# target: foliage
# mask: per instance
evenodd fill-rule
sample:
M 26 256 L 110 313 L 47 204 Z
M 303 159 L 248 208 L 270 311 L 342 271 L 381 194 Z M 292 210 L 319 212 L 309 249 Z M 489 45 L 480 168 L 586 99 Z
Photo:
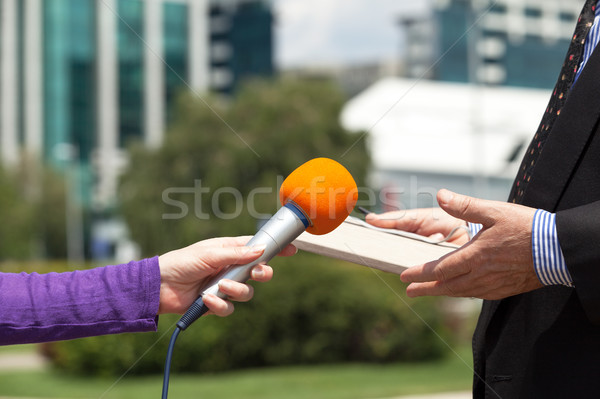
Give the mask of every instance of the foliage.
M 64 259 L 67 257 L 66 220 L 65 206 L 66 200 L 66 188 L 64 178 L 49 168 L 42 171 L 42 195 L 37 204 L 36 215 L 38 234 L 41 241 L 44 258 L 57 259 Z
M 364 181 L 368 160 L 364 141 L 344 131 L 339 125 L 338 118 L 344 99 L 340 92 L 330 83 L 290 81 L 271 82 L 257 81 L 247 84 L 229 104 L 211 98 L 205 100 L 182 94 L 177 104 L 175 120 L 169 130 L 163 147 L 155 152 L 139 147 L 133 148 L 130 166 L 123 178 L 120 191 L 122 211 L 130 227 L 133 239 L 140 244 L 144 253 L 148 255 L 159 253 L 206 238 L 223 235 L 253 234 L 257 223 L 276 211 L 278 183 L 294 169 L 309 159 L 322 156 L 336 159 L 349 169 L 359 184 Z M 262 188 L 255 197 L 249 194 L 258 188 Z
M 295 257 L 275 259 L 276 273 L 273 282 L 257 286 L 254 300 L 239 305 L 234 315 L 223 319 L 207 315 L 181 334 L 176 346 L 173 369 L 177 371 L 195 372 L 212 372 L 252 367 L 349 362 L 390 362 L 434 359 L 442 356 L 446 348 L 437 333 L 444 335 L 436 299 L 409 300 L 404 294 L 405 287 L 395 275 L 385 274 L 310 254 L 300 254 Z M 52 351 L 53 362 L 60 368 L 75 373 L 109 375 L 119 375 L 146 353 L 134 369 L 133 373 L 161 373 L 170 332 L 177 318 L 161 316 L 158 334 L 127 334 L 83 339 L 55 344 Z
M 228 104 L 210 98 L 205 102 L 185 94 L 179 98 L 175 118 L 162 149 L 133 148 L 130 165 L 121 183 L 121 207 L 134 239 L 147 255 L 160 253 L 207 237 L 255 233 L 258 222 L 277 209 L 277 186 L 292 170 L 309 159 L 324 156 L 338 160 L 350 170 L 359 185 L 364 182 L 368 161 L 364 141 L 345 132 L 337 121 L 345 98 L 332 86 L 322 82 L 251 82 Z M 277 365 L 329 363 L 350 361 L 383 362 L 437 358 L 443 353 L 441 341 L 431 330 L 440 331 L 440 318 L 434 300 L 420 300 L 412 304 L 419 318 L 405 304 L 404 289 L 397 276 L 385 276 L 385 284 L 372 271 L 308 254 L 274 261 L 278 268 L 274 282 L 260 286 L 254 300 L 241 305 L 233 316 L 223 319 L 206 317 L 183 333 L 177 344 L 174 370 L 212 372 L 238 368 Z M 52 345 L 50 353 L 56 367 L 76 373 L 119 375 L 146 353 L 133 370 L 138 373 L 160 373 L 162 369 L 170 330 L 177 318 L 162 316 L 158 334 L 129 334 L 84 339 Z M 253 198 L 252 193 L 260 186 L 263 190 Z M 237 208 L 242 198 L 244 202 L 241 210 Z
M 66 254 L 65 221 L 65 185 L 62 177 L 49 168 L 43 167 L 36 163 L 24 160 L 21 164 L 8 170 L 0 169 L 0 217 L 3 222 L 0 226 L 0 260 L 18 260 L 44 258 L 64 258 Z
M 0 259 L 23 259 L 30 256 L 33 244 L 35 231 L 33 224 L 34 223 L 35 207 L 33 200 L 25 191 L 16 173 L 5 170 L 0 170 L 0 218 L 2 222 L 0 225 Z
M 29 273 L 37 273 L 42 274 L 54 272 L 59 273 L 68 272 L 70 271 L 88 269 L 93 267 L 102 266 L 100 265 L 87 262 L 79 264 L 70 264 L 65 260 L 28 260 L 24 261 L 18 260 L 11 260 L 0 262 L 0 271 L 8 273 L 18 273 L 22 272 Z

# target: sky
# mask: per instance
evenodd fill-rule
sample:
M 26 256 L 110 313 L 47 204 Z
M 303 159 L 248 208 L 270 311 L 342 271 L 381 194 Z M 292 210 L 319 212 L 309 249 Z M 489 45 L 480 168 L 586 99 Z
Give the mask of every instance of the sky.
M 312 65 L 332 65 L 355 64 L 383 60 L 394 60 L 400 56 L 403 38 L 397 23 L 398 18 L 402 15 L 425 12 L 427 0 L 273 0 L 275 16 L 276 60 L 278 66 L 285 68 Z

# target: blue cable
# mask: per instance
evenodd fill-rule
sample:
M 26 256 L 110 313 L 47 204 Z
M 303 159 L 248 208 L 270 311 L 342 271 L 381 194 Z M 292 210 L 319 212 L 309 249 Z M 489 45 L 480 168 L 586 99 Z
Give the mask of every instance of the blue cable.
M 170 374 L 171 362 L 176 339 L 181 331 L 182 331 L 178 325 L 172 334 L 168 349 L 166 358 L 165 363 L 164 375 L 163 384 L 162 395 L 162 399 L 167 399 L 168 393 L 169 382 Z
M 180 332 L 184 330 L 196 320 L 209 310 L 207 306 L 203 304 L 202 297 L 199 297 L 190 307 L 177 323 L 177 325 L 171 337 L 165 362 L 164 376 L 163 380 L 162 399 L 167 399 L 172 357 L 176 340 Z

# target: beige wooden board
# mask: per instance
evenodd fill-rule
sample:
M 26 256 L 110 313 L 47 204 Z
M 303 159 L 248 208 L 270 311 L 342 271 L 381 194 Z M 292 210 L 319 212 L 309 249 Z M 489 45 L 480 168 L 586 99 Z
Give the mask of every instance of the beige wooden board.
M 445 243 L 439 244 L 432 244 L 427 238 L 408 233 L 403 235 L 393 234 L 382 229 L 372 229 L 348 220 L 332 232 L 324 235 L 313 235 L 306 232 L 302 233 L 293 243 L 298 249 L 334 258 L 339 259 L 393 273 L 399 274 L 406 268 L 435 260 L 456 249 L 455 245 Z

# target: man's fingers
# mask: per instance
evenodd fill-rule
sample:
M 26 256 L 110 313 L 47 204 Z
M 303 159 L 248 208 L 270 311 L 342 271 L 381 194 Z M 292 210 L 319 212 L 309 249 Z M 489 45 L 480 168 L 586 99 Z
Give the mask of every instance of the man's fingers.
M 432 296 L 469 297 L 478 296 L 474 293 L 484 292 L 485 290 L 481 288 L 481 284 L 476 280 L 474 281 L 473 276 L 469 274 L 464 274 L 452 279 L 411 283 L 407 288 L 407 296 L 412 297 L 423 296 L 427 295 Z
M 492 224 L 494 220 L 491 215 L 495 204 L 493 201 L 489 201 L 454 193 L 448 190 L 443 189 L 438 192 L 437 197 L 438 203 L 443 210 L 452 216 L 470 222 L 481 223 L 485 226 L 488 226 Z
M 419 282 L 447 281 L 466 274 L 470 273 L 470 263 L 469 259 L 468 248 L 462 248 L 444 256 L 438 260 L 426 263 L 422 265 L 415 266 L 405 270 L 401 275 L 401 281 L 410 283 Z
M 468 297 L 486 299 L 492 300 L 506 298 L 511 292 L 511 286 L 506 284 L 483 284 L 470 276 L 462 276 L 449 281 L 436 281 L 411 283 L 407 288 L 406 292 L 408 297 L 433 296 Z
M 412 298 L 422 296 L 457 296 L 449 288 L 445 282 L 435 281 L 428 282 L 416 283 L 411 283 L 407 288 L 406 292 L 408 297 Z
M 365 216 L 365 221 L 374 226 L 382 228 L 397 229 L 407 231 L 414 232 L 420 227 L 416 213 L 419 210 L 413 210 L 411 211 L 396 211 L 380 214 L 370 213 Z
M 445 238 L 445 236 L 441 233 L 435 233 L 428 236 L 428 238 L 432 240 L 439 241 L 444 240 Z

